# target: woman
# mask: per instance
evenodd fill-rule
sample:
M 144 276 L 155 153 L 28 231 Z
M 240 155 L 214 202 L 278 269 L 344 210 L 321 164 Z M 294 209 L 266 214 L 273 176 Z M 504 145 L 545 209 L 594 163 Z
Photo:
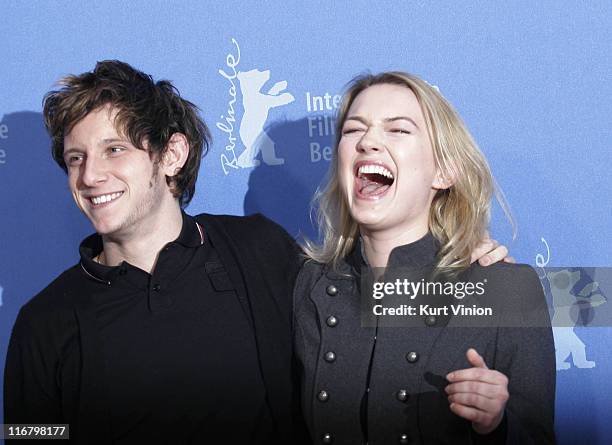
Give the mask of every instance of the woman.
M 314 443 L 354 444 L 433 443 L 553 443 L 553 421 L 555 375 L 553 339 L 542 289 L 534 271 L 529 266 L 501 263 L 485 268 L 470 263 L 470 254 L 486 231 L 494 182 L 486 162 L 456 112 L 436 89 L 413 75 L 397 72 L 358 77 L 349 88 L 338 116 L 336 148 L 327 186 L 318 198 L 322 245 L 307 243 L 305 249 L 311 260 L 306 262 L 298 278 L 295 291 L 296 354 L 302 374 L 302 407 Z M 362 320 L 364 307 L 359 300 L 362 289 L 361 272 L 377 268 L 409 267 L 419 271 L 433 268 L 435 277 L 446 277 L 446 283 L 481 283 L 486 289 L 485 295 L 468 297 L 464 302 L 490 306 L 494 316 L 468 319 L 441 312 L 412 316 L 410 327 L 390 328 L 379 311 Z M 463 300 L 456 287 L 453 295 L 438 296 L 445 302 Z

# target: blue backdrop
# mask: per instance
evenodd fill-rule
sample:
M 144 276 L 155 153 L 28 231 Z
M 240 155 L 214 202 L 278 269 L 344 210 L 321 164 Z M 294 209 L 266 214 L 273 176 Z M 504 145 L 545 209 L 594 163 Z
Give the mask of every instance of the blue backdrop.
M 591 306 L 610 307 L 612 252 L 611 156 L 612 76 L 612 3 L 608 1 L 571 2 L 567 1 L 351 2 L 265 3 L 184 1 L 171 6 L 168 1 L 103 1 L 84 6 L 82 2 L 3 2 L 0 6 L 0 117 L 0 356 L 3 362 L 10 331 L 19 307 L 77 259 L 77 244 L 92 229 L 73 204 L 67 190 L 65 175 L 51 160 L 48 140 L 41 122 L 41 99 L 61 75 L 91 70 L 97 60 L 118 58 L 158 78 L 171 79 L 185 97 L 196 103 L 213 132 L 214 144 L 202 167 L 196 195 L 187 211 L 240 214 L 263 212 L 294 233 L 313 234 L 308 217 L 308 201 L 329 165 L 333 113 L 344 84 L 359 72 L 398 69 L 414 72 L 433 84 L 455 105 L 486 155 L 518 222 L 518 237 L 512 241 L 511 229 L 496 206 L 492 223 L 492 235 L 509 246 L 517 260 L 539 266 L 549 298 L 583 298 Z M 612 394 L 607 385 L 612 376 L 611 324 L 598 322 L 599 327 L 567 327 L 554 332 L 558 354 L 556 427 L 560 443 L 610 443 Z M 252 157 L 240 155 L 246 150 L 262 151 L 256 159 L 283 158 L 283 165 L 248 166 Z M 557 286 L 549 274 L 564 272 L 570 277 L 569 286 Z

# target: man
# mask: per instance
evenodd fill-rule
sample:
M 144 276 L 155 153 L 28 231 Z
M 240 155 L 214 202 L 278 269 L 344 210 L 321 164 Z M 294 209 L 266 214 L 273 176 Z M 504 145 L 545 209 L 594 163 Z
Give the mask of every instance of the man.
M 240 217 L 201 215 L 191 218 L 181 210 L 192 198 L 202 155 L 208 148 L 210 136 L 194 105 L 183 99 L 168 81 L 153 82 L 151 77 L 119 61 L 99 62 L 93 71 L 63 79 L 59 90 L 48 93 L 44 105 L 45 124 L 51 136 L 53 157 L 66 172 L 74 200 L 98 232 L 81 242 L 79 263 L 66 271 L 21 309 L 13 331 L 7 357 L 5 376 L 5 423 L 69 423 L 73 443 L 294 443 L 296 408 L 292 375 L 292 288 L 300 263 L 298 246 L 280 227 L 261 216 Z M 505 247 L 488 254 L 490 260 L 505 256 Z

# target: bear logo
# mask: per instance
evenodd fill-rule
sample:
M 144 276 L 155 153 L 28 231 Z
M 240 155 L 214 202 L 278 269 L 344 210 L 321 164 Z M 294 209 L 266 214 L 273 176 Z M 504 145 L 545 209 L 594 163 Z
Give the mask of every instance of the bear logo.
M 287 92 L 283 92 L 287 87 L 287 81 L 276 82 L 266 93 L 262 92 L 263 85 L 270 79 L 270 70 L 261 71 L 254 69 L 249 71 L 238 71 L 237 76 L 239 81 L 244 111 L 239 130 L 239 134 L 245 149 L 239 156 L 237 160 L 237 166 L 244 168 L 255 167 L 260 164 L 259 160 L 255 159 L 261 150 L 263 162 L 268 165 L 280 165 L 284 163 L 284 159 L 276 156 L 275 143 L 267 134 L 264 129 L 270 109 L 289 104 L 295 100 L 294 96 Z
M 599 290 L 598 283 L 592 280 L 578 291 L 574 288 L 581 279 L 581 270 L 562 269 L 555 271 L 546 271 L 546 277 L 549 281 L 554 309 L 554 314 L 552 320 L 553 331 L 556 353 L 556 370 L 568 370 L 572 365 L 566 360 L 571 356 L 573 365 L 577 368 L 592 368 L 597 365 L 593 360 L 587 360 L 586 347 L 585 343 L 579 338 L 574 329 L 577 324 L 584 325 L 589 323 L 589 316 L 593 315 L 592 309 L 605 303 L 606 299 Z

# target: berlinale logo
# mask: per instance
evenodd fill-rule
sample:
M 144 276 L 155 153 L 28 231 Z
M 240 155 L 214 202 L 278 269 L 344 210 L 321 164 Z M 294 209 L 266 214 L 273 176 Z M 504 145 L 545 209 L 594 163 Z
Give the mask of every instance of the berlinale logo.
M 9 130 L 7 125 L 5 124 L 0 124 L 0 140 L 4 140 L 8 139 L 8 134 Z M 2 165 L 6 164 L 6 151 L 2 148 L 0 148 L 0 165 Z
M 608 268 L 596 268 L 589 275 L 584 268 L 548 267 L 550 259 L 550 249 L 545 239 L 541 238 L 547 250 L 547 258 L 540 254 L 536 255 L 536 265 L 542 272 L 540 276 L 544 289 L 553 305 L 552 328 L 554 339 L 557 371 L 570 369 L 572 365 L 576 368 L 596 368 L 596 362 L 587 358 L 587 345 L 579 336 L 576 327 L 589 326 L 595 317 L 597 308 L 607 302 L 607 298 L 594 277 L 599 274 L 604 277 L 610 273 Z M 605 313 L 599 312 L 600 317 L 605 317 Z
M 227 140 L 224 152 L 221 156 L 222 167 L 225 174 L 229 174 L 230 169 L 249 168 L 258 166 L 261 162 L 256 158 L 261 151 L 263 163 L 271 166 L 284 164 L 284 159 L 277 156 L 274 142 L 264 130 L 264 126 L 267 120 L 271 109 L 289 104 L 295 100 L 294 96 L 288 92 L 284 92 L 287 87 L 287 81 L 277 81 L 267 92 L 263 91 L 264 85 L 269 81 L 271 75 L 270 70 L 253 69 L 246 71 L 241 71 L 238 67 L 241 55 L 238 42 L 232 38 L 232 42 L 235 47 L 235 53 L 228 53 L 226 57 L 226 68 L 218 70 L 219 74 L 229 82 L 228 92 L 230 97 L 226 113 L 220 116 L 221 120 L 216 123 L 217 128 L 226 134 Z M 241 117 L 237 116 L 235 107 L 239 88 L 244 112 Z M 238 134 L 243 147 L 242 153 L 237 154 L 237 138 L 235 134 L 236 124 L 238 128 Z

